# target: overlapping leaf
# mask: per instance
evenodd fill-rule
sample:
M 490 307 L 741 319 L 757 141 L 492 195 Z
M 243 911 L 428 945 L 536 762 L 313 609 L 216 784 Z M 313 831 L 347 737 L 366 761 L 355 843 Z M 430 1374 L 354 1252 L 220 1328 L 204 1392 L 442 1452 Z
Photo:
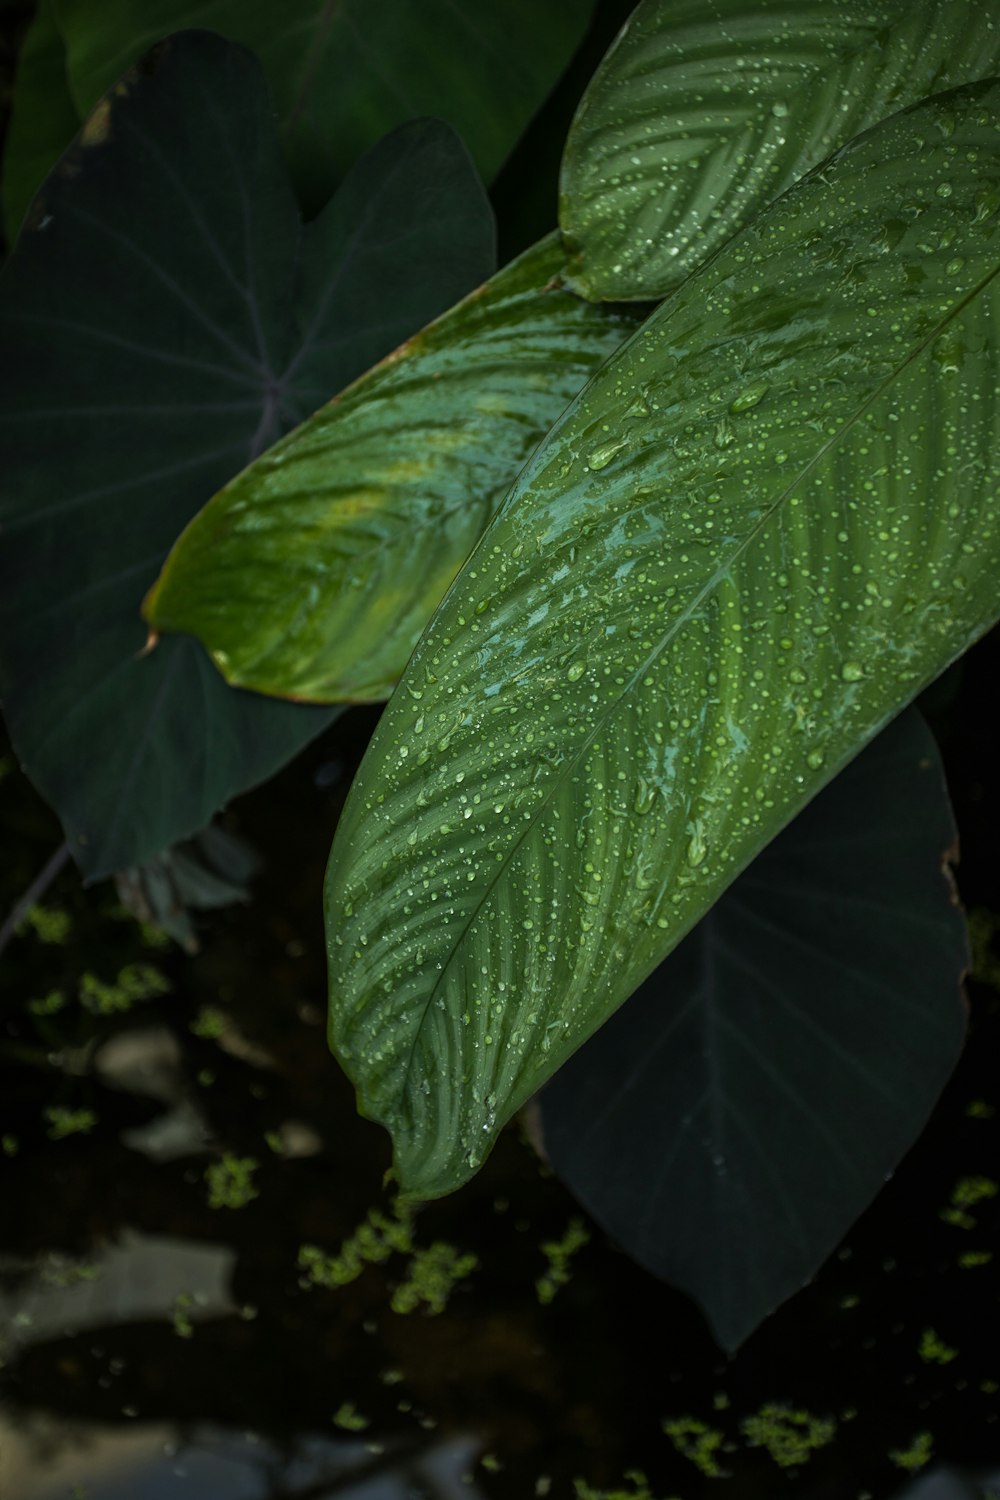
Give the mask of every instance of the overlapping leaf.
M 924 1123 L 959 1054 L 966 1020 L 959 982 L 969 962 L 964 927 L 944 860 L 957 839 L 935 742 L 917 712 L 909 709 L 833 781 L 730 887 L 692 933 L 603 1028 L 553 1078 L 539 1097 L 546 1153 L 557 1172 L 621 1246 L 641 1264 L 697 1297 L 723 1346 L 736 1348 L 769 1312 L 809 1279 L 883 1184 Z
M 717 0 L 642 0 L 584 95 L 566 145 L 561 182 L 561 221 L 570 249 L 571 285 L 590 298 L 660 298 L 672 290 L 704 259 L 795 180 L 845 141 L 895 111 L 933 93 L 1000 73 L 1000 27 L 990 6 L 971 7 L 963 0 Z
M 177 533 L 212 494 L 274 439 L 492 271 L 492 216 L 470 161 L 446 125 L 418 122 L 387 138 L 362 162 L 318 220 L 303 229 L 288 181 L 260 68 L 248 53 L 204 32 L 174 38 L 106 100 L 41 193 L 0 282 L 3 547 L 0 551 L 0 692 L 11 736 L 29 774 L 60 814 L 79 862 L 92 877 L 140 862 L 204 825 L 223 800 L 271 773 L 330 720 L 329 711 L 277 703 L 228 689 L 193 641 L 170 640 L 140 658 L 146 634 L 138 609 Z
M 447 1192 L 477 1168 L 501 1124 L 644 979 L 752 858 L 875 732 L 1000 614 L 1000 151 L 1000 83 L 959 89 L 889 119 L 812 172 L 691 278 L 595 376 L 541 445 L 429 625 L 385 713 L 351 792 L 332 851 L 327 892 L 333 1045 L 357 1084 L 363 1110 L 392 1128 L 400 1180 L 416 1196 Z
M 173 550 L 145 609 L 153 627 L 198 635 L 229 682 L 267 693 L 317 701 L 387 698 L 425 624 L 532 449 L 603 359 L 636 327 L 638 313 L 587 304 L 558 285 L 564 258 L 555 235 L 537 245 L 359 380 L 229 484 L 191 524 Z
M 45 0 L 59 33 L 51 32 L 49 14 L 40 13 L 35 26 L 45 33 L 46 54 L 61 70 L 41 93 L 37 66 L 17 84 L 7 166 L 16 175 L 5 196 L 8 233 L 13 237 L 36 187 L 94 105 L 127 67 L 170 32 L 203 26 L 251 48 L 260 59 L 274 97 L 280 135 L 295 186 L 308 213 L 318 211 L 358 156 L 394 127 L 423 115 L 444 119 L 461 135 L 483 175 L 492 177 L 562 72 L 587 27 L 593 0 L 547 0 L 542 8 L 525 0 L 494 0 L 483 6 L 456 5 L 453 0 L 382 0 L 374 6 L 363 0 L 294 0 L 279 7 L 267 0 L 73 0 Z M 63 124 L 66 83 L 77 111 L 75 123 Z M 33 34 L 27 46 L 35 53 L 41 43 Z

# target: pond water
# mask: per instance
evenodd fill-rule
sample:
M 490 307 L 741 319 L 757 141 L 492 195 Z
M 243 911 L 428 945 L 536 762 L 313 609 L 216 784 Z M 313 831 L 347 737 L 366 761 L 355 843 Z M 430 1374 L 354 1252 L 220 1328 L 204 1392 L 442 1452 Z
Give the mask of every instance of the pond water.
M 190 957 L 126 914 L 110 882 L 85 891 L 67 868 L 0 961 L 0 1382 L 1 1500 L 405 1500 L 410 1497 L 698 1500 L 702 1496 L 949 1500 L 1000 1492 L 999 1198 L 984 1187 L 959 1220 L 947 1212 L 960 1182 L 1000 1179 L 997 1048 L 1000 1037 L 1000 959 L 987 916 L 977 916 L 970 1044 L 924 1135 L 815 1281 L 773 1315 L 732 1359 L 718 1351 L 695 1304 L 631 1264 L 543 1167 L 516 1124 L 469 1187 L 401 1224 L 381 1183 L 390 1158 L 384 1132 L 356 1116 L 353 1094 L 324 1044 L 325 972 L 319 894 L 331 830 L 376 714 L 352 709 L 283 776 L 233 806 L 222 821 L 262 856 L 251 902 L 196 917 L 201 951 Z M 987 642 L 930 706 L 941 734 L 963 838 L 962 897 L 976 912 L 998 912 L 996 746 L 988 727 L 997 650 Z M 0 780 L 0 909 L 6 910 L 58 845 L 60 832 L 7 755 Z

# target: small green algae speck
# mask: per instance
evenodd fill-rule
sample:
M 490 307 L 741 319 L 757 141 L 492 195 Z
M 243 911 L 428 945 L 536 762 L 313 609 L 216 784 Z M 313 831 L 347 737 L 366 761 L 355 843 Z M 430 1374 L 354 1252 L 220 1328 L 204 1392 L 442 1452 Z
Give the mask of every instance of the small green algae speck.
M 704 1475 L 709 1478 L 729 1477 L 719 1463 L 717 1456 L 723 1447 L 724 1433 L 689 1415 L 676 1418 L 664 1419 L 662 1429 L 680 1455 L 688 1460 Z
M 332 1420 L 335 1425 L 346 1431 L 359 1432 L 368 1428 L 370 1424 L 369 1419 L 360 1414 L 353 1402 L 344 1401 L 333 1416 Z
M 970 1229 L 976 1227 L 977 1220 L 968 1210 L 981 1202 L 996 1196 L 999 1185 L 992 1179 L 982 1176 L 960 1177 L 953 1189 L 949 1205 L 940 1211 L 939 1217 L 945 1222 L 959 1228 Z
M 909 1472 L 916 1472 L 928 1463 L 933 1455 L 933 1438 L 929 1432 L 924 1431 L 916 1435 L 908 1449 L 890 1450 L 887 1456 L 895 1466 Z
M 135 1004 L 169 992 L 171 986 L 163 974 L 151 965 L 137 963 L 126 966 L 120 970 L 114 983 L 107 984 L 92 973 L 84 973 L 80 981 L 78 992 L 81 1005 L 93 1014 L 106 1015 L 125 1013 Z
M 28 1002 L 28 1009 L 33 1015 L 42 1016 L 53 1015 L 64 1009 L 67 1003 L 65 995 L 60 990 L 51 990 L 44 996 L 33 999 Z
M 781 1403 L 767 1403 L 758 1412 L 744 1419 L 740 1425 L 749 1447 L 763 1447 L 775 1463 L 782 1468 L 796 1467 L 809 1461 L 815 1451 L 832 1443 L 838 1426 L 833 1419 L 818 1417 L 803 1409 L 797 1409 Z
M 188 1030 L 199 1039 L 212 1040 L 219 1038 L 224 1032 L 226 1025 L 226 1016 L 216 1008 L 207 1006 L 201 1008 L 198 1014 L 189 1024 Z
M 377 1209 L 370 1210 L 365 1220 L 343 1244 L 337 1254 L 329 1255 L 318 1246 L 305 1244 L 299 1248 L 298 1268 L 306 1273 L 299 1283 L 304 1288 L 311 1286 L 333 1289 L 352 1283 L 369 1264 L 384 1263 L 393 1253 L 406 1254 L 412 1252 L 412 1211 L 397 1200 L 391 1206 L 391 1217 Z
M 574 1479 L 574 1500 L 655 1500 L 646 1475 L 638 1470 L 629 1470 L 624 1475 L 624 1481 L 630 1488 L 620 1487 L 610 1490 L 594 1488 L 581 1478 Z M 676 1496 L 669 1499 L 676 1500 Z
M 444 1311 L 454 1286 L 473 1272 L 478 1265 L 478 1258 L 471 1253 L 461 1254 L 452 1246 L 444 1242 L 435 1242 L 430 1247 L 414 1252 L 409 1265 L 407 1279 L 396 1288 L 391 1299 L 391 1310 L 399 1314 L 410 1314 L 424 1303 L 427 1315 L 437 1315 Z
M 951 1362 L 956 1356 L 958 1351 L 946 1344 L 932 1328 L 925 1328 L 922 1332 L 918 1348 L 919 1356 L 924 1362 L 931 1363 L 946 1364 Z
M 988 1250 L 968 1251 L 959 1255 L 957 1259 L 958 1266 L 963 1269 L 973 1268 L 989 1264 L 993 1259 L 993 1252 Z
M 72 929 L 72 922 L 68 913 L 59 908 L 36 905 L 27 910 L 20 930 L 29 927 L 43 944 L 61 945 L 67 942 Z
M 574 1255 L 590 1241 L 590 1235 L 579 1218 L 574 1218 L 569 1224 L 561 1240 L 543 1242 L 540 1248 L 548 1263 L 548 1269 L 535 1283 L 536 1294 L 541 1305 L 551 1303 L 560 1288 L 568 1284 L 572 1276 L 571 1262 Z
M 239 1158 L 226 1153 L 220 1161 L 207 1167 L 204 1175 L 208 1190 L 208 1206 L 214 1209 L 240 1209 L 260 1195 L 253 1182 L 253 1175 L 259 1164 L 255 1158 Z
M 172 1319 L 173 1328 L 177 1336 L 186 1339 L 193 1337 L 194 1331 L 194 1325 L 190 1317 L 190 1310 L 196 1303 L 196 1299 L 191 1293 L 181 1292 L 175 1297 Z
M 73 1110 L 57 1106 L 45 1107 L 44 1115 L 49 1124 L 47 1134 L 51 1140 L 60 1140 L 76 1134 L 88 1134 L 98 1122 L 98 1116 L 93 1110 L 84 1108 Z

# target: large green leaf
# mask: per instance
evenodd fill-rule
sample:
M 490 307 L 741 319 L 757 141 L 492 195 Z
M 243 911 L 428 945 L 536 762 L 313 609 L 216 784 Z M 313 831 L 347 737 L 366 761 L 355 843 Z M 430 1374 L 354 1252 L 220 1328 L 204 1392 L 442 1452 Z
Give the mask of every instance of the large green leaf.
M 622 1247 L 645 1267 L 695 1295 L 723 1346 L 733 1349 L 780 1303 L 809 1279 L 883 1184 L 924 1123 L 962 1048 L 965 1017 L 960 981 L 969 961 L 964 924 L 945 861 L 957 838 L 935 741 L 915 709 L 895 721 L 802 812 L 729 888 L 697 927 L 604 1027 L 554 1077 L 539 1096 L 545 1148 L 553 1167 Z
M 190 525 L 172 552 L 144 611 L 154 628 L 189 632 L 200 639 L 230 683 L 281 696 L 320 701 L 387 698 L 425 624 L 532 449 L 593 371 L 636 326 L 638 314 L 590 305 L 559 287 L 563 258 L 556 234 L 533 248 L 363 377 L 228 485 Z
M 33 23 L 26 34 L 18 60 L 16 85 L 4 147 L 2 191 L 3 214 L 8 237 L 13 240 L 35 190 L 80 127 L 80 120 L 67 84 L 65 47 L 55 23 L 51 0 L 40 0 Z
M 416 1196 L 442 1193 L 471 1175 L 504 1121 L 642 981 L 761 848 L 869 738 L 1000 613 L 1000 277 L 1000 83 L 942 95 L 877 126 L 794 187 L 686 283 L 595 376 L 538 449 L 423 635 L 362 764 L 333 846 L 327 886 L 332 1043 L 358 1087 L 363 1110 L 392 1128 L 400 1180 Z
M 432 116 L 445 120 L 462 136 L 484 177 L 493 176 L 567 64 L 588 25 L 593 0 L 547 0 L 542 8 L 528 0 L 492 0 L 489 5 L 472 7 L 449 0 L 381 0 L 375 7 L 364 0 L 293 0 L 277 7 L 271 0 L 50 0 L 62 38 L 63 64 L 80 122 L 125 69 L 168 34 L 189 27 L 204 27 L 251 48 L 260 59 L 274 96 L 280 134 L 296 188 L 307 211 L 316 212 L 358 156 L 392 128 L 416 117 Z M 15 115 L 25 131 L 12 140 L 7 161 L 18 177 L 6 200 L 8 232 L 17 228 L 34 188 L 71 138 L 75 124 L 57 134 L 55 117 L 45 131 L 52 144 L 47 160 L 40 152 L 39 117 L 53 101 L 62 113 L 62 90 L 40 98 L 32 87 L 37 109 L 29 143 L 26 117 L 31 105 L 15 98 Z
M 0 694 L 13 741 L 31 777 L 60 813 L 78 861 L 91 877 L 141 862 L 204 825 L 223 800 L 272 772 L 329 721 L 330 713 L 229 691 L 193 641 L 166 641 L 146 657 L 139 606 L 176 535 L 201 505 L 260 450 L 492 270 L 492 217 L 472 165 L 447 126 L 429 121 L 402 128 L 370 152 L 317 221 L 303 229 L 283 164 L 260 68 L 249 53 L 205 32 L 174 38 L 108 99 L 43 189 L 0 281 L 0 420 L 4 449 L 0 575 Z
M 561 221 L 570 249 L 570 282 L 587 297 L 615 299 L 663 297 L 755 214 L 836 147 L 880 119 L 932 93 L 1000 72 L 1000 27 L 991 6 L 970 6 L 966 0 L 713 0 L 642 0 L 584 94 L 567 141 L 561 177 Z

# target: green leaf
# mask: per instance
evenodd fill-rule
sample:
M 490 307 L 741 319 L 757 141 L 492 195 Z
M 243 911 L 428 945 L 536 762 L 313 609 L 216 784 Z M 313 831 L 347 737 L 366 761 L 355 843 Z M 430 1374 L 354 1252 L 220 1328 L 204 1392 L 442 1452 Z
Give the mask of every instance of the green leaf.
M 963 0 L 718 0 L 708 8 L 699 0 L 642 0 L 583 96 L 566 144 L 561 179 L 561 222 L 570 250 L 570 285 L 594 299 L 661 299 L 781 192 L 838 146 L 889 114 L 930 94 L 1000 72 L 1000 27 L 990 6 L 971 7 Z
M 19 56 L 10 120 L 5 140 L 2 182 L 2 206 L 8 240 L 13 241 L 37 187 L 80 127 L 80 119 L 70 94 L 66 71 L 65 47 L 54 20 L 51 0 L 40 0 L 35 18 L 26 35 Z
M 488 6 L 457 5 L 453 0 L 381 0 L 375 7 L 362 0 L 304 0 L 288 9 L 267 0 L 100 0 L 49 0 L 65 44 L 69 83 L 77 120 L 58 132 L 54 116 L 46 132 L 53 149 L 29 159 L 12 145 L 8 159 L 23 184 L 9 204 L 8 231 L 15 230 L 29 197 L 87 114 L 122 72 L 169 33 L 191 27 L 209 29 L 250 48 L 259 57 L 273 94 L 281 138 L 296 190 L 307 213 L 317 212 L 358 157 L 394 126 L 425 115 L 443 119 L 460 134 L 485 178 L 492 178 L 568 63 L 587 27 L 593 0 L 550 0 L 541 8 L 527 0 L 492 0 Z M 54 85 L 50 98 L 63 121 L 63 91 Z M 47 112 L 48 99 L 31 88 L 41 114 Z M 18 100 L 14 110 L 22 117 L 29 107 Z
M 962 1048 L 965 1018 L 960 979 L 970 963 L 964 926 L 945 861 L 957 838 L 935 741 L 914 709 L 891 725 L 775 839 L 620 1011 L 561 1069 L 539 1096 L 546 1156 L 583 1204 L 634 1260 L 698 1298 L 722 1346 L 732 1351 L 780 1303 L 808 1281 L 882 1185 L 921 1129 Z
M 229 690 L 193 641 L 167 640 L 145 657 L 140 604 L 178 532 L 215 491 L 269 443 L 492 270 L 492 217 L 472 165 L 446 125 L 428 121 L 405 127 L 372 150 L 317 221 L 303 229 L 284 169 L 260 69 L 248 53 L 204 32 L 175 38 L 109 97 L 43 189 L 0 281 L 0 408 L 5 458 L 0 559 L 0 693 L 12 739 L 30 776 L 61 815 L 76 859 L 90 877 L 141 862 L 202 827 L 223 801 L 272 773 L 331 720 L 329 711 L 272 702 Z
M 542 443 L 426 630 L 381 721 L 347 802 L 331 855 L 327 892 L 332 1044 L 356 1084 L 364 1111 L 393 1130 L 397 1170 L 408 1193 L 432 1197 L 462 1183 L 480 1163 L 504 1120 L 610 1015 L 706 911 L 743 867 L 867 741 L 1000 614 L 1000 351 L 1000 83 L 944 95 L 880 124 L 803 180 L 703 267 L 603 366 Z
M 153 628 L 190 632 L 200 638 L 229 682 L 262 692 L 308 700 L 387 698 L 430 615 L 533 448 L 597 366 L 635 329 L 639 314 L 588 304 L 559 286 L 563 255 L 555 234 L 531 249 L 369 372 L 229 484 L 190 525 L 172 552 L 144 610 Z

